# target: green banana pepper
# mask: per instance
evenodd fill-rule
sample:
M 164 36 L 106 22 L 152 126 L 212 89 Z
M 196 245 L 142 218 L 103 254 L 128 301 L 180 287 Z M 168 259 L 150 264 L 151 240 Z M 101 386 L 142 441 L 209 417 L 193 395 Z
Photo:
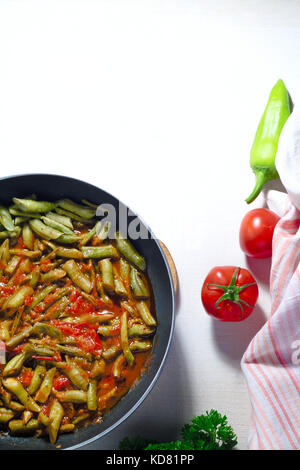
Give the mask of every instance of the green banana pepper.
M 268 102 L 262 117 L 259 123 L 251 150 L 250 157 L 250 165 L 256 177 L 256 182 L 252 192 L 246 201 L 249 205 L 259 194 L 267 181 L 278 178 L 278 175 L 275 164 L 275 159 L 278 147 L 279 138 L 283 127 L 290 114 L 290 108 L 289 95 L 284 83 L 282 80 L 278 80 L 270 94 Z

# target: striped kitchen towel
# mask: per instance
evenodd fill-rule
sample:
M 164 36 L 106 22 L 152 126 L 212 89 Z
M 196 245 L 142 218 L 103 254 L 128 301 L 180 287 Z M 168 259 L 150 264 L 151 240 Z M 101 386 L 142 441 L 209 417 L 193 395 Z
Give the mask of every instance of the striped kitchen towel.
M 275 450 L 300 449 L 300 113 L 295 109 L 287 122 L 282 135 L 276 160 L 276 165 L 282 181 L 289 195 L 285 196 L 286 200 L 286 211 L 276 226 L 273 238 L 273 248 L 270 287 L 272 305 L 271 314 L 267 322 L 252 340 L 243 357 L 241 365 L 247 381 L 252 408 L 252 415 L 249 442 L 249 449 L 270 449 Z

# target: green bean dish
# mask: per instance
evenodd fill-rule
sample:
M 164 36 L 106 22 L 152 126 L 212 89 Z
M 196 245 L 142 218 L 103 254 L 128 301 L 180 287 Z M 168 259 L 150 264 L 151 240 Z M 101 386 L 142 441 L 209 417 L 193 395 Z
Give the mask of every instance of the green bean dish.
M 38 437 L 48 436 L 52 445 L 57 441 L 58 435 L 74 431 L 81 426 L 101 422 L 103 416 L 137 381 L 150 359 L 153 338 L 157 324 L 155 316 L 151 285 L 146 272 L 146 261 L 119 231 L 112 238 L 108 238 L 109 224 L 96 219 L 96 205 L 85 200 L 79 204 L 65 198 L 56 202 L 40 201 L 33 195 L 26 199 L 14 198 L 10 207 L 0 206 L 0 340 L 5 344 L 6 362 L 0 365 L 0 427 L 13 435 L 34 435 Z

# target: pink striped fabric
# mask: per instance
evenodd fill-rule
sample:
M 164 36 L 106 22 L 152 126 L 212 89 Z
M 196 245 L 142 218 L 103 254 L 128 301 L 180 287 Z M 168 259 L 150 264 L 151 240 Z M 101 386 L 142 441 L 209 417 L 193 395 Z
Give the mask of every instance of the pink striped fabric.
M 249 441 L 249 448 L 262 450 L 269 449 L 275 450 L 300 449 L 300 213 L 293 204 L 289 203 L 286 213 L 280 220 L 275 229 L 273 240 L 273 253 L 270 285 L 272 304 L 271 316 L 264 326 L 252 340 L 243 357 L 241 365 L 247 381 L 252 407 L 252 414 Z

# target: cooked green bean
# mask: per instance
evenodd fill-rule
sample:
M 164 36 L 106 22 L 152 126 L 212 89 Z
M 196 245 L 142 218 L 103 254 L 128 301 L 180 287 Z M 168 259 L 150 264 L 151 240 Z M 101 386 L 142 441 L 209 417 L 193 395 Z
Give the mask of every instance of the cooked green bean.
M 101 222 L 97 222 L 94 227 L 82 236 L 79 242 L 80 246 L 84 246 L 85 245 L 100 231 L 101 227 Z
M 1 322 L 0 323 L 0 340 L 4 341 L 5 342 L 9 341 L 10 337 L 10 329 L 11 321 L 9 320 L 5 320 Z
M 57 255 L 61 257 L 79 259 L 83 259 L 83 255 L 82 252 L 75 248 L 71 248 L 59 247 L 57 251 Z
M 128 340 L 128 322 L 127 311 L 124 311 L 121 317 L 121 329 L 120 331 L 121 345 L 125 359 L 130 366 L 134 363 L 134 357 L 130 350 Z
M 31 250 L 33 250 L 34 246 L 34 236 L 29 224 L 27 222 L 25 225 L 24 223 L 22 230 L 22 234 L 23 242 L 26 246 L 28 248 Z
M 92 313 L 90 314 L 85 314 L 81 315 L 78 319 L 74 319 L 75 322 L 86 322 L 90 324 L 99 323 L 104 323 L 114 318 L 114 314 L 112 313 Z
M 84 224 L 92 222 L 93 219 L 88 220 L 88 219 L 83 218 L 78 215 L 67 210 L 63 209 L 59 207 L 56 207 L 55 210 L 56 213 L 63 216 L 67 217 L 76 222 Z
M 29 220 L 28 217 L 18 216 L 16 217 L 15 217 L 14 221 L 15 225 L 21 225 L 23 223 L 28 221 Z
M 97 238 L 102 241 L 106 240 L 108 237 L 111 225 L 111 223 L 110 222 L 106 222 L 103 227 L 100 228 L 102 229 L 97 230 L 96 235 Z
M 97 331 L 100 335 L 105 337 L 109 337 L 114 335 L 116 329 L 115 326 L 109 325 L 100 325 Z
M 26 425 L 32 417 L 33 415 L 33 413 L 32 412 L 28 410 L 24 410 L 22 416 L 22 420 L 23 424 L 25 424 Z
M 29 221 L 30 226 L 33 231 L 42 238 L 45 238 L 46 240 L 57 239 L 63 234 L 59 231 L 45 224 L 41 221 L 37 219 L 34 219 Z
M 41 344 L 31 339 L 30 339 L 28 344 L 26 346 L 26 350 L 32 354 L 32 355 L 45 356 L 49 357 L 50 356 L 55 356 L 55 349 L 50 347 L 51 346 L 43 345 Z
M 148 351 L 152 348 L 152 344 L 150 341 L 146 341 L 132 340 L 130 343 L 130 347 L 131 351 L 136 352 L 144 352 Z
M 10 254 L 14 255 L 23 256 L 21 257 L 36 258 L 41 256 L 41 254 L 42 254 L 40 250 L 36 250 L 32 251 L 24 249 L 17 248 L 13 248 L 11 249 L 10 250 Z
M 12 311 L 20 307 L 24 302 L 26 297 L 32 295 L 33 291 L 32 287 L 28 286 L 22 286 L 6 300 L 2 306 L 2 310 L 8 310 Z
M 24 311 L 21 307 L 15 314 L 12 324 L 10 332 L 12 336 L 13 335 L 14 335 L 16 330 L 17 330 L 24 312 Z
M 23 351 L 23 352 L 13 357 L 5 366 L 3 370 L 3 375 L 4 377 L 18 374 L 22 367 L 26 359 L 30 356 L 30 352 Z
M 28 199 L 13 198 L 14 203 L 20 210 L 24 212 L 35 213 L 46 212 L 50 211 L 55 208 L 55 204 L 50 202 L 43 201 L 39 201 Z
M 46 214 L 46 217 L 55 221 L 73 230 L 73 225 L 71 220 L 70 217 L 69 217 L 52 212 L 50 212 Z
M 35 288 L 39 280 L 40 275 L 40 271 L 39 267 L 36 267 L 32 272 L 30 275 L 30 283 L 31 287 Z
M 81 271 L 75 261 L 70 259 L 71 260 L 66 261 L 62 267 L 67 273 L 76 286 L 80 287 L 84 292 L 90 293 L 93 287 L 91 280 L 84 274 Z
M 97 381 L 95 380 L 91 380 L 88 387 L 87 396 L 87 406 L 90 411 L 94 411 L 97 410 Z
M 57 238 L 57 242 L 58 241 L 62 243 L 69 244 L 73 244 L 77 242 L 79 242 L 80 238 L 75 234 L 72 235 L 68 234 L 61 234 L 60 237 Z
M 20 403 L 16 401 L 12 400 L 11 400 L 8 406 L 10 406 L 8 407 L 14 411 L 19 412 L 17 413 L 24 411 L 25 409 L 24 405 L 23 405 Z
M 147 304 L 143 301 L 137 303 L 137 309 L 142 319 L 147 326 L 156 326 L 156 321 L 152 315 L 151 314 Z
M 109 306 L 113 305 L 113 303 L 112 301 L 106 293 L 102 284 L 102 282 L 100 277 L 101 276 L 97 274 L 96 277 L 96 286 L 97 290 L 99 293 L 103 302 Z
M 150 336 L 154 334 L 155 332 L 155 328 L 151 328 L 145 325 L 146 324 L 140 324 L 136 323 L 128 327 L 128 333 L 129 337 L 138 336 Z
M 17 238 L 20 234 L 21 230 L 20 227 L 15 227 L 15 230 L 13 231 L 1 231 L 0 234 L 0 239 L 9 238 Z
M 82 252 L 75 248 L 68 248 L 56 245 L 52 242 L 46 241 L 47 245 L 51 247 L 54 251 L 55 249 L 55 254 L 60 257 L 65 258 L 83 259 L 83 255 Z
M 76 425 L 85 420 L 89 418 L 90 416 L 90 414 L 88 413 L 84 413 L 80 415 L 79 415 L 75 418 L 73 419 L 72 424 Z
M 63 339 L 63 335 L 61 331 L 56 327 L 47 323 L 45 323 L 37 322 L 34 327 L 33 331 L 42 335 L 46 335 L 61 340 Z
M 114 265 L 113 268 L 114 286 L 115 293 L 120 296 L 124 298 L 128 298 L 128 293 L 119 275 Z
M 102 284 L 105 289 L 110 293 L 114 292 L 114 284 L 113 267 L 111 262 L 109 258 L 106 258 L 99 261 L 99 264 L 102 276 Z
M 6 408 L 4 408 L 0 407 L 0 423 L 6 423 L 11 420 L 14 416 L 14 415 L 13 411 Z
M 8 210 L 9 210 L 10 214 L 20 217 L 28 219 L 37 219 L 41 218 L 41 215 L 38 213 L 29 212 L 25 212 L 21 210 L 15 205 L 11 206 L 10 206 Z
M 69 424 L 65 424 L 60 426 L 59 430 L 59 434 L 73 432 L 75 428 L 75 425 L 71 423 Z
M 118 259 L 119 255 L 116 249 L 113 245 L 104 245 L 102 246 L 84 246 L 81 248 L 84 258 L 94 258 L 98 259 L 109 258 Z
M 80 390 L 66 390 L 68 391 L 60 392 L 56 392 L 56 396 L 60 402 L 64 402 L 69 403 L 67 402 L 78 404 L 82 403 L 86 403 L 88 399 L 88 395 L 87 392 Z
M 37 419 L 32 419 L 26 424 L 24 424 L 22 420 L 18 419 L 19 420 L 11 420 L 8 425 L 10 430 L 12 434 L 32 434 L 40 428 L 40 425 Z
M 120 260 L 120 273 L 121 277 L 125 282 L 129 283 L 130 277 L 130 266 L 128 262 L 122 258 Z
M 6 230 L 10 232 L 14 232 L 16 227 L 15 226 L 13 221 L 11 215 L 7 209 L 1 205 L 0 206 L 0 222 Z
M 50 441 L 53 445 L 56 441 L 57 437 L 60 426 L 64 413 L 63 407 L 62 406 L 59 402 L 58 400 L 54 400 L 51 407 L 49 415 L 49 417 L 51 421 L 48 427 L 48 430 Z
M 64 312 L 66 308 L 69 304 L 70 303 L 69 299 L 65 296 L 64 296 L 60 299 L 59 299 L 51 305 L 43 316 L 43 320 L 48 319 L 54 319 L 60 317 Z
M 8 263 L 5 269 L 6 274 L 12 275 L 14 273 L 18 266 L 21 260 L 20 256 L 13 256 Z
M 19 344 L 24 340 L 29 337 L 32 332 L 34 329 L 33 325 L 25 328 L 20 332 L 7 341 L 6 344 L 9 347 L 14 347 Z
M 19 282 L 15 282 L 16 280 L 19 281 L 19 280 L 22 281 L 18 284 L 23 284 L 29 280 L 29 274 L 28 274 L 28 278 L 26 277 L 22 280 L 21 280 L 20 279 L 20 275 L 27 273 L 30 273 L 30 272 L 32 268 L 31 262 L 29 258 L 24 258 L 26 259 L 21 259 L 21 260 L 17 268 L 17 269 L 7 283 L 7 285 L 14 286 L 14 285 Z
M 115 360 L 113 366 L 112 373 L 115 378 L 120 378 L 125 361 L 125 356 L 122 354 L 120 354 Z
M 41 411 L 38 415 L 38 421 L 44 425 L 45 427 L 49 426 L 50 422 L 51 424 L 51 419 L 42 412 L 44 411 Z
M 9 393 L 1 384 L 0 391 L 1 398 L 3 402 L 6 407 L 10 407 L 10 405 L 12 397 L 11 393 Z M 2 382 L 1 383 L 2 385 Z
M 3 380 L 3 385 L 11 392 L 15 395 L 16 395 L 20 402 L 24 405 L 26 409 L 36 412 L 40 412 L 40 408 L 38 404 L 35 402 L 22 385 L 17 379 L 8 377 L 10 378 Z
M 39 239 L 35 239 L 34 244 L 34 250 L 36 251 L 38 250 L 43 252 L 45 249 L 45 244 L 44 246 L 45 239 L 41 240 Z
M 40 387 L 37 392 L 35 396 L 35 400 L 41 403 L 45 403 L 47 400 L 50 394 L 54 377 L 56 370 L 55 366 L 47 371 Z
M 35 368 L 34 373 L 32 379 L 28 388 L 28 393 L 31 395 L 33 395 L 39 388 L 42 382 L 44 376 L 46 372 L 46 368 L 42 365 L 37 365 Z
M 127 310 L 132 317 L 136 317 L 137 315 L 137 313 L 135 309 L 130 303 L 126 301 L 122 301 L 120 304 L 123 309 Z
M 149 298 L 150 295 L 149 290 L 147 286 L 144 282 L 142 278 L 140 273 L 134 268 L 132 266 L 131 270 L 130 277 L 131 286 L 133 294 L 136 299 L 145 299 Z
M 114 345 L 108 348 L 103 351 L 102 355 L 105 360 L 110 360 L 114 358 L 121 350 L 121 346 L 119 345 Z
M 63 209 L 79 216 L 84 219 L 90 219 L 94 217 L 96 212 L 94 208 L 87 207 L 76 203 L 69 199 L 64 199 L 57 202 L 57 205 Z
M 7 238 L 2 244 L 0 248 L 0 258 L 3 264 L 7 264 L 9 260 L 10 256 L 9 251 L 9 241 Z
M 65 234 L 74 235 L 74 234 L 73 230 L 69 228 L 57 221 L 52 218 L 49 218 L 45 216 L 42 216 L 42 221 L 47 225 Z
M 62 270 L 64 269 L 55 269 L 41 275 L 41 280 L 47 282 L 52 282 L 61 279 L 66 275 L 66 271 Z
M 99 360 L 94 361 L 91 371 L 90 375 L 91 379 L 98 379 L 104 375 L 106 366 L 105 362 L 103 359 L 99 359 Z
M 120 232 L 116 232 L 116 239 L 117 247 L 120 252 L 128 261 L 134 265 L 139 269 L 144 272 L 146 268 L 146 262 L 144 258 L 140 255 L 129 241 L 129 240 L 124 237 Z
M 31 304 L 32 309 L 33 308 L 39 304 L 46 296 L 55 290 L 55 286 L 54 285 L 50 285 L 48 286 L 36 293 Z
M 59 352 L 72 356 L 79 357 L 83 357 L 87 359 L 87 360 L 91 360 L 92 358 L 90 353 L 86 352 L 79 348 L 78 347 L 66 346 L 58 344 L 56 347 Z
M 58 362 L 56 365 L 59 369 L 61 369 L 73 384 L 76 387 L 82 390 L 87 391 L 88 385 L 88 381 L 85 377 L 85 372 L 78 366 L 73 363 Z

